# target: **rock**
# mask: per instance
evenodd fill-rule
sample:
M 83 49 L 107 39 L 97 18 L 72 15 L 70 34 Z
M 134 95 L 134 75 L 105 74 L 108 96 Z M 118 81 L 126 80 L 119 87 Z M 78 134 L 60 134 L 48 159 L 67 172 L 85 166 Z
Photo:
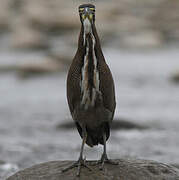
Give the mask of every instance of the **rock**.
M 126 129 L 130 130 L 131 129 L 136 129 L 143 130 L 149 128 L 146 126 L 137 124 L 137 123 L 130 122 L 126 120 L 122 119 L 114 119 L 114 120 L 111 127 L 112 130 L 117 130 Z M 72 119 L 71 121 L 68 120 L 67 122 L 57 125 L 57 129 L 63 128 L 67 129 L 71 129 L 75 127 L 75 125 Z
M 25 63 L 20 65 L 18 71 L 16 72 L 18 72 L 20 77 L 25 78 L 35 76 L 43 75 L 48 73 L 52 73 L 64 71 L 64 69 L 63 65 L 56 61 L 51 59 L 46 59 L 45 61 L 45 59 L 42 61 L 36 61 L 38 62 L 31 61 L 31 63 Z
M 25 56 L 21 58 L 15 59 L 12 60 L 14 61 L 6 61 L 1 63 L 0 68 L 0 73 L 7 73 L 11 72 L 18 73 L 18 75 L 22 78 L 32 77 L 42 75 L 56 73 L 60 72 L 64 72 L 66 69 L 66 65 L 63 60 L 60 61 L 53 58 L 49 56 L 44 56 L 29 58 L 31 57 L 24 58 L 26 55 L 26 54 L 24 54 Z M 28 56 L 28 52 L 27 54 L 27 56 Z
M 1 160 L 0 161 L 0 165 L 5 164 L 5 161 Z
M 143 130 L 148 128 L 147 126 L 131 122 L 124 119 L 117 120 L 117 118 L 115 121 L 115 118 L 111 126 L 111 129 L 114 130 L 128 129 L 128 130 L 132 129 L 136 129 Z
M 179 164 L 170 164 L 173 166 L 179 169 Z
M 18 69 L 17 65 L 0 65 L 0 73 L 7 73 L 17 71 Z
M 177 71 L 174 73 L 173 74 L 171 77 L 171 80 L 176 83 L 179 83 L 179 70 L 177 73 Z
M 92 171 L 84 167 L 82 167 L 80 179 L 90 180 L 115 180 L 113 179 L 120 180 L 179 180 L 179 169 L 175 168 L 175 167 L 153 161 L 148 160 L 130 159 L 120 159 L 115 161 L 120 163 L 117 165 L 105 164 L 105 171 L 99 170 L 100 165 L 95 165 L 96 161 L 87 161 L 87 165 L 91 168 Z M 76 176 L 77 168 L 74 168 L 66 172 L 62 173 L 61 170 L 67 167 L 73 163 L 73 161 L 51 161 L 53 162 L 48 162 L 40 164 L 35 165 L 31 167 L 20 171 L 6 179 L 9 180 L 26 180 L 24 179 L 33 180 L 60 180 L 58 179 L 70 180 L 79 179 Z
M 10 0 L 1 0 L 0 3 L 1 3 L 0 8 L 0 32 L 4 32 L 7 31 L 9 24 L 10 14 L 9 10 L 10 12 L 9 3 L 10 5 Z

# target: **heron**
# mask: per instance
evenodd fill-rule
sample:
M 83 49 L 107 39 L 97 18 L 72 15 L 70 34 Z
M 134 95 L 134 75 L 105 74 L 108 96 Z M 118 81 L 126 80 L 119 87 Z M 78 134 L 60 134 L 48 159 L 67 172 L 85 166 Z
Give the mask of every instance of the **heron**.
M 78 131 L 82 139 L 81 149 L 79 158 L 77 162 L 63 170 L 63 172 L 68 170 L 74 167 L 78 167 L 77 176 L 81 175 L 80 174 L 81 167 L 84 166 L 89 168 L 86 164 L 85 158 L 83 158 L 83 153 L 85 143 L 86 144 L 91 147 L 99 144 L 103 144 L 103 152 L 100 160 L 97 162 L 101 164 L 101 170 L 104 166 L 104 163 L 108 163 L 116 165 L 118 163 L 108 158 L 106 150 L 106 142 L 110 135 L 110 128 L 113 118 L 115 110 L 116 105 L 115 94 L 115 90 L 113 78 L 110 70 L 108 65 L 107 65 L 102 51 L 100 42 L 95 25 L 95 6 L 92 4 L 83 4 L 79 6 L 79 13 L 81 24 L 81 28 L 79 36 L 78 45 L 77 51 L 75 55 L 69 70 L 67 78 L 67 98 L 70 111 Z

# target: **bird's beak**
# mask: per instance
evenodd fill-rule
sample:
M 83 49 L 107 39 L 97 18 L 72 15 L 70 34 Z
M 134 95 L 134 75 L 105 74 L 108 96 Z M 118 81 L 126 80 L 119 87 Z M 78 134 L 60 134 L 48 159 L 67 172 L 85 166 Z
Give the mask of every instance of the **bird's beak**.
M 87 17 L 91 23 L 93 18 L 92 10 L 91 12 L 90 8 L 86 7 L 84 10 L 84 13 L 82 14 L 82 18 L 84 21 Z

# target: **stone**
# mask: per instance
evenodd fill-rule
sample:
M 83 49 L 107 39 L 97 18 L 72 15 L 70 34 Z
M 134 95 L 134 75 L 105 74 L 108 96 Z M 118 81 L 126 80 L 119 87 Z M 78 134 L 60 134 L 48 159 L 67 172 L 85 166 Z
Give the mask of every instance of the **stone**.
M 11 65 L 7 64 L 9 65 L 0 65 L 0 73 L 7 73 L 15 71 L 18 69 L 16 65 L 12 64 L 14 65 L 9 64 Z
M 0 32 L 4 32 L 7 31 L 8 27 L 9 27 L 10 17 L 10 12 L 9 7 L 10 1 L 8 0 L 1 0 L 0 3 L 1 4 L 0 7 Z
M 179 169 L 179 164 L 170 164 L 173 166 Z
M 24 78 L 37 76 L 42 75 L 49 73 L 52 73 L 64 71 L 64 69 L 63 65 L 56 61 L 52 59 L 43 59 L 45 60 L 37 61 L 32 61 L 28 63 L 21 64 L 18 69 L 18 71 L 17 71 L 20 77 Z
M 176 83 L 179 83 L 179 70 L 177 73 L 177 71 L 174 73 L 173 74 L 171 77 L 171 80 Z
M 114 160 L 119 163 L 119 165 L 104 164 L 105 171 L 102 171 L 99 169 L 100 165 L 95 165 L 96 161 L 86 161 L 87 165 L 91 168 L 91 171 L 83 166 L 81 170 L 80 179 L 90 180 L 147 180 L 179 180 L 179 169 L 172 166 L 154 161 L 147 160 L 133 159 L 117 159 L 119 160 Z M 76 175 L 77 171 L 77 168 L 74 168 L 66 172 L 62 173 L 61 171 L 65 168 L 75 162 L 73 161 L 52 161 L 50 162 L 38 164 L 26 169 L 22 170 L 11 176 L 6 180 L 26 180 L 24 179 L 33 180 L 60 180 L 58 179 L 70 180 L 79 179 Z
M 55 58 L 53 58 L 49 56 L 43 56 L 41 57 L 35 57 L 31 59 L 32 58 L 28 57 L 24 59 L 24 57 L 11 61 L 3 62 L 0 66 L 0 73 L 7 73 L 12 72 L 16 73 L 21 77 L 25 78 L 26 77 L 32 77 L 41 75 L 50 74 L 54 73 L 63 72 L 66 70 L 66 66 L 68 66 L 64 63 L 65 61 L 66 60 L 62 60 L 60 61 Z

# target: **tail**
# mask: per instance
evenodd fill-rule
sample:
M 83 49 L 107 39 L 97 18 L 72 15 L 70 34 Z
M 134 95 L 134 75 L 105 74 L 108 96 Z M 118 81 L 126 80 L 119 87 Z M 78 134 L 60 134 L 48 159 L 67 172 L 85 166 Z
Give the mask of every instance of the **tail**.
M 107 141 L 110 135 L 110 126 L 108 122 L 105 122 L 103 123 L 98 127 L 94 129 L 89 129 L 91 128 L 86 127 L 87 134 L 87 138 L 86 143 L 88 146 L 92 147 L 96 145 L 100 144 L 104 145 L 103 139 L 103 135 L 105 132 L 106 136 L 106 141 Z M 78 125 L 80 124 L 76 122 L 76 125 L 79 133 L 81 137 L 82 138 L 83 138 L 82 133 L 82 129 L 80 125 Z

